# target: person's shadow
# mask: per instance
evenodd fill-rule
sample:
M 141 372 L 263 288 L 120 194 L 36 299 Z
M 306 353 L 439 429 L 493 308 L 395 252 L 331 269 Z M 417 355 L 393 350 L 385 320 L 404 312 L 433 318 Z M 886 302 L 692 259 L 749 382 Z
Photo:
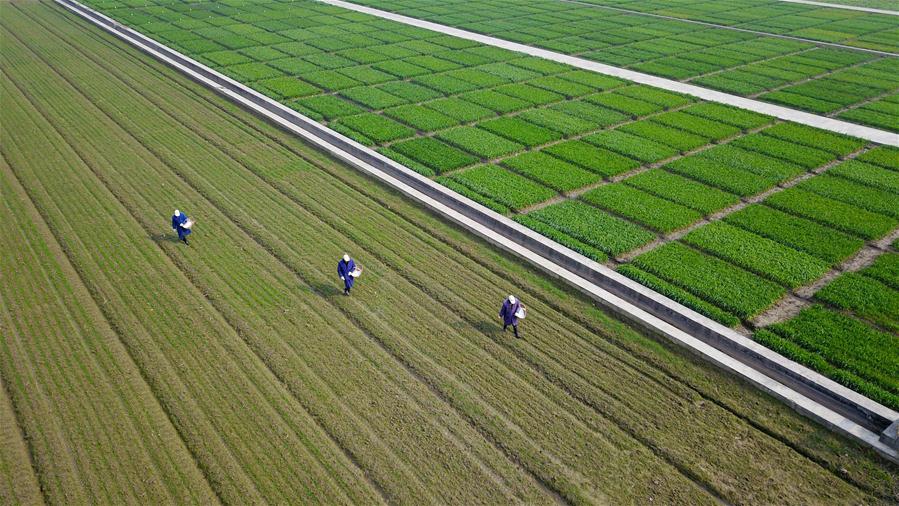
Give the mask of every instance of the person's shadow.
M 312 292 L 318 295 L 326 298 L 330 298 L 343 295 L 343 290 L 336 285 L 338 284 L 332 284 L 314 281 L 308 283 Z M 338 278 L 337 283 L 342 283 Z
M 177 236 L 169 233 L 161 233 L 157 234 L 150 234 L 150 239 L 157 243 L 162 242 L 171 242 L 176 243 L 180 241 Z

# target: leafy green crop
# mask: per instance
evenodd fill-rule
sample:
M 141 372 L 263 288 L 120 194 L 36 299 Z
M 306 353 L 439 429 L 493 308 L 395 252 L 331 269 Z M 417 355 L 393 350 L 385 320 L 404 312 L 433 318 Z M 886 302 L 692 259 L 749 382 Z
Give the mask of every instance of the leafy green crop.
M 843 231 L 851 233 L 867 239 L 875 239 L 883 236 L 897 225 L 897 220 L 879 214 L 873 213 L 845 203 L 834 200 L 797 188 L 792 188 L 773 195 L 766 200 L 766 204 L 776 208 L 826 224 Z
M 778 183 L 777 179 L 769 177 L 763 177 L 747 171 L 732 167 L 718 161 L 700 156 L 694 155 L 667 164 L 663 167 L 668 170 L 735 194 L 742 196 L 753 195 L 772 187 Z
M 349 116 L 336 120 L 336 125 L 344 125 L 357 132 L 361 133 L 370 139 L 377 143 L 384 143 L 411 136 L 415 134 L 415 131 L 382 115 L 367 113 L 354 116 Z
M 693 115 L 732 125 L 744 129 L 748 129 L 757 128 L 772 122 L 774 118 L 756 113 L 724 105 L 708 102 L 704 102 L 685 108 L 682 112 Z
M 578 201 L 564 201 L 527 214 L 561 231 L 580 241 L 599 249 L 611 255 L 615 256 L 638 247 L 649 242 L 654 238 L 653 234 L 639 227 L 596 208 Z
M 664 144 L 616 130 L 598 132 L 583 139 L 596 145 L 648 163 L 656 162 L 678 154 L 677 150 Z
M 653 169 L 623 180 L 624 183 L 655 195 L 697 210 L 705 215 L 737 203 L 739 200 L 737 196 L 721 190 L 661 169 Z
M 424 106 L 446 115 L 462 122 L 470 122 L 493 116 L 495 116 L 495 112 L 487 108 L 455 97 L 436 100 L 422 104 Z
M 822 276 L 829 268 L 829 264 L 806 253 L 790 248 L 772 240 L 722 222 L 714 222 L 692 231 L 681 240 L 729 261 L 748 270 L 761 274 L 790 288 L 796 288 L 806 284 Z
M 856 252 L 864 245 L 864 241 L 860 239 L 809 220 L 802 218 L 756 203 L 726 217 L 725 221 L 798 250 L 803 251 L 826 261 L 831 265 L 837 264 Z
M 469 165 L 478 161 L 475 157 L 442 143 L 431 137 L 421 137 L 391 145 L 392 149 L 435 170 L 437 174 Z
M 403 105 L 398 107 L 385 110 L 384 114 L 409 125 L 419 130 L 427 132 L 434 131 L 458 125 L 458 121 L 435 111 L 419 105 Z
M 617 175 L 640 166 L 640 162 L 611 151 L 603 149 L 582 141 L 567 141 L 547 147 L 542 151 L 559 158 L 575 164 L 606 177 Z
M 616 268 L 618 272 L 693 310 L 729 327 L 734 327 L 740 324 L 739 318 L 700 298 L 683 289 L 672 284 L 652 274 L 642 270 L 631 264 L 624 264 Z
M 740 132 L 740 129 L 731 125 L 692 115 L 682 111 L 676 111 L 658 115 L 653 118 L 653 121 L 710 139 L 719 140 L 735 135 Z
M 744 150 L 731 145 L 726 144 L 713 147 L 698 154 L 699 157 L 709 159 L 724 165 L 745 170 L 780 183 L 793 178 L 806 171 L 799 166 L 754 152 Z
M 840 156 L 844 156 L 864 146 L 866 142 L 848 136 L 826 131 L 803 125 L 792 123 L 781 123 L 765 130 L 765 134 L 795 143 L 829 151 Z
M 895 194 L 899 194 L 899 171 L 886 169 L 854 160 L 850 160 L 831 169 L 829 173 L 859 182 L 873 187 L 882 189 L 891 192 Z
M 524 177 L 494 165 L 484 165 L 450 175 L 451 179 L 514 210 L 518 210 L 551 198 L 556 192 Z
M 899 196 L 883 190 L 831 175 L 825 173 L 802 182 L 797 187 L 830 198 L 881 214 L 899 218 Z
M 596 182 L 600 179 L 598 175 L 549 155 L 542 152 L 527 152 L 505 160 L 501 164 L 559 191 L 564 192 L 583 187 Z
M 437 137 L 485 159 L 490 159 L 513 153 L 525 149 L 522 145 L 482 129 L 470 126 L 463 126 L 438 133 Z
M 700 219 L 702 215 L 694 210 L 667 200 L 657 197 L 633 187 L 620 183 L 614 183 L 596 188 L 582 195 L 583 200 L 592 203 L 663 233 L 668 233 L 686 226 Z
M 835 154 L 786 141 L 762 134 L 751 134 L 735 140 L 730 144 L 738 147 L 763 154 L 793 163 L 808 169 L 820 167 L 836 159 Z
M 533 147 L 556 140 L 561 139 L 561 134 L 555 131 L 529 123 L 517 117 L 503 117 L 482 122 L 478 125 L 479 127 L 520 143 L 528 147 Z
M 872 277 L 893 288 L 899 291 L 899 254 L 895 253 L 884 253 L 876 259 L 874 263 L 860 271 L 864 275 Z
M 565 113 L 556 110 L 545 108 L 523 111 L 518 117 L 527 121 L 530 123 L 554 130 L 566 136 L 584 133 L 595 129 L 598 127 L 593 123 Z
M 685 131 L 663 125 L 652 120 L 643 120 L 621 126 L 618 130 L 673 147 L 681 153 L 692 150 L 705 145 L 709 143 L 709 139 L 692 134 Z
M 669 243 L 635 258 L 633 262 L 636 266 L 686 290 L 745 320 L 750 318 L 763 311 L 781 297 L 785 291 L 782 287 L 717 258 L 703 254 L 679 243 Z
M 895 332 L 899 330 L 899 291 L 895 290 L 875 279 L 855 272 L 846 272 L 835 279 L 816 293 L 815 298 L 831 304 L 842 309 L 848 310 L 863 318 L 867 319 Z

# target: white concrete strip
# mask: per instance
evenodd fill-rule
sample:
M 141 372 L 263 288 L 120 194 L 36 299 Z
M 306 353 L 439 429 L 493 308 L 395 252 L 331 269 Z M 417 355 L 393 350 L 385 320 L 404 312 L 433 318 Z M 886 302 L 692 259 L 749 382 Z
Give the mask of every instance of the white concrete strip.
M 619 278 L 634 289 L 741 338 L 746 338 L 582 256 L 406 168 L 227 77 L 73 0 L 54 0 L 59 4 L 226 97 L 301 137 L 357 169 L 378 179 L 488 241 L 530 262 L 546 272 L 561 279 L 582 291 L 611 311 L 645 328 L 650 329 L 691 350 L 718 366 L 741 377 L 757 387 L 779 398 L 798 411 L 843 434 L 867 444 L 887 459 L 899 463 L 899 452 L 881 442 L 878 435 L 844 416 L 780 383 L 723 352 L 690 335 L 576 274 L 526 248 L 486 226 L 399 180 L 380 169 L 315 135 L 315 131 L 325 131 L 353 147 L 379 159 L 402 171 L 403 175 L 428 186 L 428 190 L 450 195 L 477 211 L 492 217 L 565 255 L 577 257 L 586 265 L 603 274 Z M 834 388 L 861 401 L 866 408 L 890 420 L 899 419 L 899 414 L 822 377 L 822 388 Z M 794 368 L 797 374 L 818 374 L 750 341 L 762 353 L 777 355 L 784 365 Z M 198 72 L 163 53 L 164 48 L 206 73 Z M 292 122 L 266 108 L 272 107 L 289 116 Z M 228 83 L 226 87 L 207 77 L 207 74 Z
M 883 56 L 899 57 L 897 53 L 887 51 L 865 48 L 843 44 L 823 41 L 785 34 L 777 34 L 764 31 L 738 27 L 691 19 L 648 12 L 633 10 L 620 7 L 596 4 L 579 0 L 556 0 L 560 2 L 580 5 L 588 7 L 611 10 L 634 15 L 644 16 L 699 25 L 708 27 L 748 33 L 757 35 L 798 41 L 823 46 L 876 54 Z
M 806 0 L 776 0 L 782 2 L 802 4 L 817 6 L 821 7 L 832 8 L 870 13 L 895 16 L 899 16 L 899 11 L 873 8 L 858 6 L 854 6 L 835 3 L 822 2 Z
M 465 39 L 570 65 L 576 67 L 675 92 L 694 96 L 704 100 L 733 106 L 790 121 L 863 139 L 881 144 L 899 147 L 899 134 L 860 125 L 725 93 L 693 85 L 617 67 L 472 32 L 352 3 L 340 0 L 316 0 L 321 2 L 355 11 Z

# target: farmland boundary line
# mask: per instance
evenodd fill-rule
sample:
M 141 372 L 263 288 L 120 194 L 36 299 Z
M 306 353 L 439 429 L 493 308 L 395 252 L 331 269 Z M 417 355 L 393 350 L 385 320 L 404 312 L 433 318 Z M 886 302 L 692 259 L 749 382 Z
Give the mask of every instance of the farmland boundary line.
M 638 11 L 616 7 L 594 4 L 577 0 L 555 0 L 559 2 L 579 5 L 587 7 L 610 10 L 637 15 L 648 16 L 666 20 L 683 22 L 715 28 L 735 31 L 770 37 L 792 40 L 809 43 L 817 45 L 877 54 L 885 56 L 899 56 L 899 54 L 891 52 L 853 46 L 849 45 L 804 38 L 800 37 L 781 34 L 776 34 L 759 30 L 755 30 L 724 25 L 702 21 L 658 14 Z M 317 0 L 322 1 L 330 3 L 330 0 Z
M 889 460 L 899 463 L 899 452 L 880 440 L 878 434 L 866 427 L 875 426 L 877 431 L 899 418 L 898 413 L 779 355 L 742 335 L 672 301 L 474 202 L 451 191 L 357 143 L 129 28 L 72 0 L 54 0 L 59 4 L 255 112 L 329 152 L 336 157 L 383 182 L 488 241 L 529 261 L 542 270 L 569 283 L 626 320 L 687 347 L 718 366 L 731 371 L 763 390 L 779 398 L 798 411 L 870 447 Z M 875 129 L 865 129 L 878 134 L 887 134 Z
M 848 135 L 883 144 L 899 147 L 899 134 L 889 132 L 877 129 L 742 97 L 706 88 L 593 61 L 452 27 L 339 0 L 316 0 L 323 3 L 397 22 L 508 50 L 526 54 L 591 71 L 678 93 L 687 94 L 708 101 L 728 105 L 833 132 Z M 899 56 L 891 53 L 887 54 L 891 56 Z

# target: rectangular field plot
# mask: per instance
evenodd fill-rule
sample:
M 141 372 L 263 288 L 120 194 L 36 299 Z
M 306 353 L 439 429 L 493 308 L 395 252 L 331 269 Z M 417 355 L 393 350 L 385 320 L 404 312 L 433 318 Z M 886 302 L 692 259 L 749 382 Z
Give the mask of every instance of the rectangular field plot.
M 850 272 L 841 275 L 816 293 L 815 297 L 836 307 L 847 310 L 888 330 L 895 332 L 899 331 L 899 292 L 876 279 L 864 275 L 866 271 Z
M 653 274 L 715 305 L 741 319 L 748 319 L 764 310 L 780 298 L 785 292 L 784 288 L 738 267 L 712 256 L 704 254 L 680 243 L 670 243 L 635 258 L 632 263 L 640 269 Z
M 503 161 L 502 164 L 526 176 L 536 180 L 543 184 L 559 191 L 564 192 L 587 186 L 600 180 L 600 176 L 577 166 L 541 152 L 528 152 Z
M 804 310 L 792 319 L 756 332 L 755 339 L 788 357 L 831 377 L 841 383 L 895 409 L 899 406 L 899 343 L 896 336 L 873 328 L 856 319 L 819 306 L 814 306 Z
M 737 203 L 739 199 L 735 195 L 684 177 L 659 169 L 654 169 L 623 180 L 624 183 L 655 195 L 683 205 L 704 214 L 708 214 Z
M 810 255 L 782 245 L 772 240 L 721 222 L 716 222 L 701 227 L 684 236 L 683 241 L 697 248 L 715 255 L 746 269 L 791 288 L 795 288 L 813 281 L 827 272 L 829 264 Z
M 771 196 L 764 202 L 768 205 L 787 212 L 801 216 L 866 239 L 878 239 L 897 226 L 897 220 L 875 213 L 835 200 L 831 199 L 797 188 L 792 188 L 783 192 Z
M 817 257 L 832 265 L 841 262 L 859 250 L 864 244 L 864 240 L 848 234 L 840 232 L 822 224 L 792 215 L 767 206 L 756 204 L 747 207 L 726 217 L 726 222 Z
M 619 182 L 607 185 L 601 186 L 582 195 L 582 199 L 662 233 L 668 233 L 686 226 L 700 219 L 702 216 L 699 212 L 678 204 L 655 196 Z
M 647 243 L 654 238 L 653 234 L 639 227 L 599 209 L 577 201 L 568 201 L 552 205 L 528 214 L 529 216 L 546 224 L 610 255 L 618 255 Z
M 514 210 L 518 210 L 538 203 L 553 197 L 556 192 L 544 186 L 512 172 L 493 165 L 485 165 L 451 175 L 451 179 L 492 200 L 500 203 Z

